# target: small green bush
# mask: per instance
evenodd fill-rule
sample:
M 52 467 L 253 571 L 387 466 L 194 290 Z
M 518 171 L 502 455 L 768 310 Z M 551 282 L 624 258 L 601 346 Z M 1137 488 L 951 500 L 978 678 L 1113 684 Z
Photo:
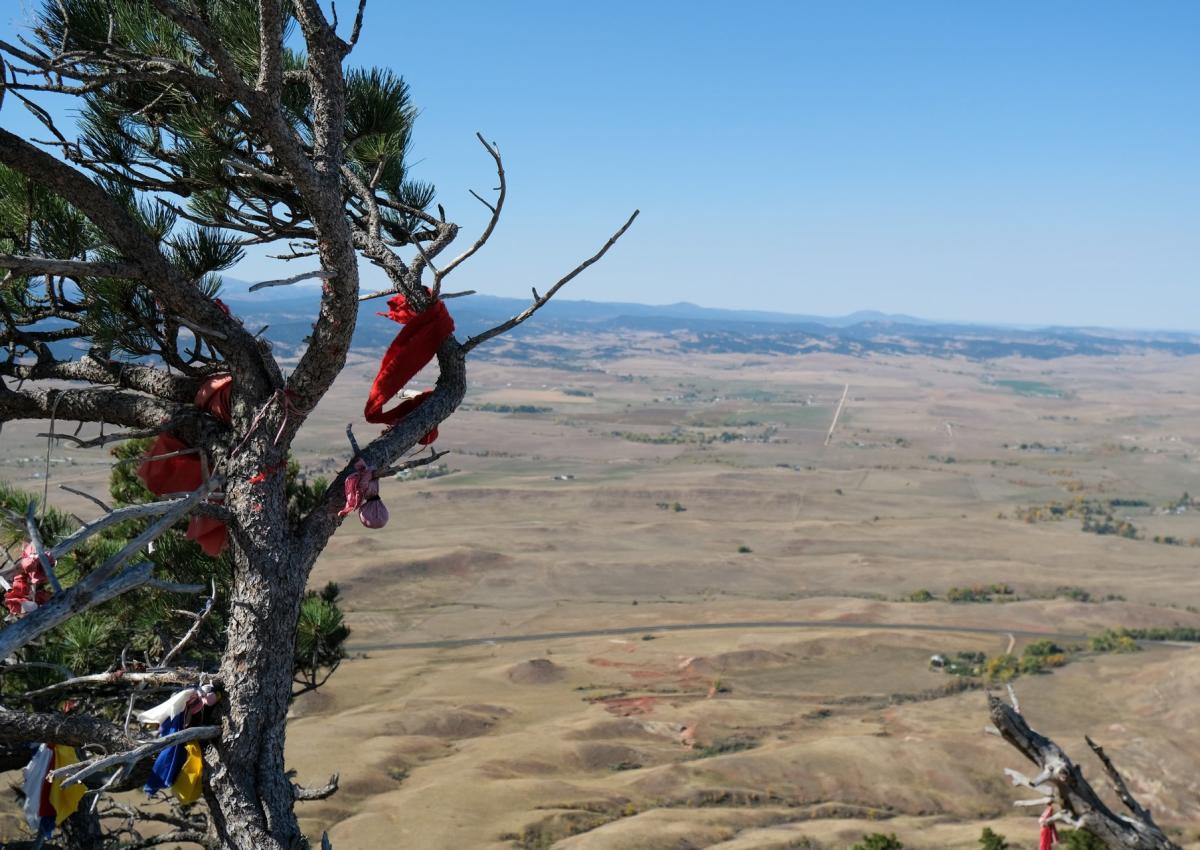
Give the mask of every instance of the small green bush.
M 1069 850 L 1106 850 L 1106 845 L 1098 838 L 1089 832 L 1082 830 L 1060 830 L 1060 847 Z
M 893 834 L 872 833 L 868 835 L 864 835 L 863 841 L 853 846 L 852 850 L 903 850 L 904 846 Z
M 1004 836 L 995 832 L 990 827 L 984 827 L 979 840 L 982 850 L 1008 850 L 1009 844 Z
M 1115 629 L 1106 629 L 1098 635 L 1091 637 L 1089 641 L 1089 645 L 1092 651 L 1110 653 L 1127 653 L 1141 651 L 1133 635 L 1127 630 L 1123 628 Z
M 1024 650 L 1024 656 L 1028 658 L 1044 658 L 1048 656 L 1063 654 L 1064 650 L 1049 639 L 1041 639 L 1027 646 Z

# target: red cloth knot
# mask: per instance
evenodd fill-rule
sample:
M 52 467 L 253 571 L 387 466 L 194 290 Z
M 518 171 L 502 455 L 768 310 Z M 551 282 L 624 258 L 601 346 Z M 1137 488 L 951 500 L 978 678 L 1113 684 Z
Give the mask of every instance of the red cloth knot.
M 195 397 L 195 405 L 225 424 L 231 424 L 231 404 L 232 376 L 228 374 L 217 374 L 206 379 L 202 383 Z
M 1054 823 L 1051 819 L 1054 814 L 1053 804 L 1047 807 L 1039 818 L 1040 829 L 1039 834 L 1039 850 L 1050 850 L 1059 843 L 1057 831 Z
M 137 474 L 147 489 L 157 496 L 192 491 L 200 487 L 204 481 L 202 461 L 198 452 L 162 457 L 192 448 L 189 444 L 171 432 L 162 432 L 154 441 L 145 460 L 138 467 Z M 231 423 L 231 409 L 232 375 L 218 374 L 203 380 L 193 401 L 197 407 L 225 424 Z M 228 544 L 228 529 L 222 521 L 210 517 L 192 516 L 184 536 L 196 542 L 208 556 L 217 557 Z
M 385 526 L 389 518 L 389 513 L 379 496 L 379 483 L 375 469 L 360 458 L 355 461 L 355 471 L 349 474 L 344 482 L 345 503 L 338 515 L 342 518 L 357 509 L 360 520 L 365 527 L 375 529 Z
M 15 617 L 19 617 L 43 605 L 51 597 L 46 585 L 49 580 L 32 542 L 27 542 L 24 546 L 18 564 L 18 571 L 12 580 L 11 587 L 5 594 L 4 603 L 10 614 Z M 52 566 L 55 562 L 53 553 L 46 552 L 47 559 Z
M 386 351 L 364 407 L 364 417 L 368 422 L 393 426 L 401 421 L 429 397 L 429 391 L 404 400 L 390 410 L 383 410 L 384 405 L 401 391 L 434 357 L 443 341 L 454 332 L 454 323 L 444 303 L 438 300 L 422 311 L 416 311 L 401 294 L 388 300 L 389 312 L 378 314 L 404 325 Z M 427 446 L 437 438 L 436 427 L 422 437 L 419 442 Z

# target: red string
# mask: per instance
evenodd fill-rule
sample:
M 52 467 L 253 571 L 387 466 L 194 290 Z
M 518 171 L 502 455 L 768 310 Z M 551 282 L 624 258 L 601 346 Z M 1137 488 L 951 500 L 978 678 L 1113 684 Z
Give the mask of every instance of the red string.
M 272 474 L 286 468 L 286 461 L 280 461 L 274 465 L 257 473 L 249 479 L 249 483 L 254 484 L 258 484 L 262 483 Z
M 385 354 L 364 408 L 364 416 L 368 422 L 392 426 L 401 421 L 427 399 L 430 393 L 426 392 L 405 400 L 390 410 L 383 410 L 384 405 L 395 396 L 432 360 L 441 344 L 454 330 L 454 323 L 443 301 L 434 301 L 431 307 L 416 313 L 401 294 L 388 301 L 390 309 L 388 313 L 379 313 L 403 325 Z M 427 445 L 437 439 L 436 427 L 421 438 L 420 443 Z

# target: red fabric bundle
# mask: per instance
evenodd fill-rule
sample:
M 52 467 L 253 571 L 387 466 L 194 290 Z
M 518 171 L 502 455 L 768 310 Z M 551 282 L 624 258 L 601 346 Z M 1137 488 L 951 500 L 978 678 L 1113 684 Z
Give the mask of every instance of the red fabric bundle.
M 228 541 L 228 527 L 221 521 L 207 516 L 194 516 L 190 520 L 185 536 L 189 539 L 195 541 L 208 556 L 213 557 L 219 556 L 226 546 Z
M 375 529 L 384 527 L 389 519 L 389 512 L 380 499 L 379 484 L 375 468 L 368 466 L 360 457 L 355 464 L 355 471 L 348 476 L 344 483 L 345 504 L 338 514 L 341 518 L 356 510 L 364 527 Z
M 1039 850 L 1052 850 L 1053 847 L 1058 844 L 1058 836 L 1054 822 L 1049 820 L 1054 815 L 1053 805 L 1050 805 L 1039 818 L 1040 829 L 1039 838 Z
M 203 382 L 195 397 L 195 404 L 218 420 L 227 424 L 231 423 L 231 402 L 232 376 L 227 374 L 211 376 Z
M 192 453 L 168 458 L 154 459 L 158 456 L 191 448 L 188 444 L 168 431 L 157 436 L 147 456 L 137 470 L 137 475 L 151 492 L 159 496 L 196 490 L 203 482 L 203 470 L 199 453 Z M 207 378 L 201 385 L 195 397 L 196 406 L 226 424 L 231 423 L 231 404 L 232 376 L 224 374 Z M 186 537 L 197 542 L 205 553 L 213 557 L 219 555 L 227 544 L 228 532 L 224 523 L 208 517 L 195 516 L 189 521 Z
M 11 589 L 5 594 L 4 603 L 8 610 L 14 617 L 18 617 L 43 605 L 49 598 L 49 592 L 45 587 L 49 580 L 32 543 L 25 543 L 16 574 L 13 579 Z M 47 558 L 54 564 L 54 556 L 47 551 Z
M 159 496 L 193 491 L 203 484 L 201 463 L 198 453 L 192 453 L 170 457 L 161 456 L 191 448 L 188 444 L 168 431 L 158 435 L 151 447 L 146 458 L 138 467 L 137 474 L 148 490 Z
M 364 410 L 364 416 L 368 422 L 391 426 L 401 421 L 424 401 L 430 393 L 426 392 L 402 402 L 391 410 L 383 411 L 383 405 L 401 391 L 406 384 L 432 360 L 441 344 L 454 330 L 454 323 L 443 301 L 436 301 L 427 309 L 418 313 L 413 311 L 403 296 L 399 294 L 388 301 L 390 309 L 386 316 L 404 326 L 388 348 L 372 386 Z M 436 439 L 438 430 L 434 429 L 419 440 L 427 446 Z

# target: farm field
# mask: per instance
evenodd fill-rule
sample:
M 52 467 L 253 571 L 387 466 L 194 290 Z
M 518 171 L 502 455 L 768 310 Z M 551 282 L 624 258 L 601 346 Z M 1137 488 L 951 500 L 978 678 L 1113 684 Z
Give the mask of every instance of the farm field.
M 1200 360 L 1162 355 L 987 361 L 900 356 L 684 354 L 650 341 L 615 359 L 593 357 L 585 345 L 557 362 L 475 362 L 467 404 L 442 426 L 437 447 L 452 452 L 410 480 L 384 483 L 391 523 L 377 532 L 348 521 L 317 564 L 312 585 L 339 582 L 352 631 L 349 658 L 325 687 L 294 702 L 288 762 L 309 785 L 340 772 L 340 793 L 300 809 L 310 835 L 328 829 L 335 847 L 599 850 L 847 848 L 869 831 L 895 832 L 909 847 L 970 848 L 987 824 L 1021 848 L 1036 845 L 1036 822 L 1002 774 L 1020 756 L 984 732 L 987 703 L 977 680 L 931 668 L 930 656 L 981 653 L 990 660 L 1047 638 L 1066 654 L 1066 665 L 1013 682 L 1027 718 L 1098 775 L 1082 737 L 1091 733 L 1115 759 L 1138 795 L 1186 846 L 1200 846 L 1200 737 L 1200 647 L 1154 643 L 1128 655 L 1089 651 L 1087 638 L 1109 628 L 1200 627 L 1200 505 L 1185 494 L 1200 493 Z M 306 474 L 328 474 L 346 462 L 345 424 L 357 422 L 375 361 L 364 356 L 349 368 L 296 443 Z M 46 423 L 6 424 L 0 477 L 35 490 L 44 484 Z M 96 508 L 56 487 L 58 483 L 103 492 L 107 457 L 63 446 L 52 451 L 50 487 L 57 502 L 86 516 Z M 1084 516 L 1130 525 L 1135 536 L 1084 531 Z M 826 446 L 833 411 L 848 384 L 846 406 Z

